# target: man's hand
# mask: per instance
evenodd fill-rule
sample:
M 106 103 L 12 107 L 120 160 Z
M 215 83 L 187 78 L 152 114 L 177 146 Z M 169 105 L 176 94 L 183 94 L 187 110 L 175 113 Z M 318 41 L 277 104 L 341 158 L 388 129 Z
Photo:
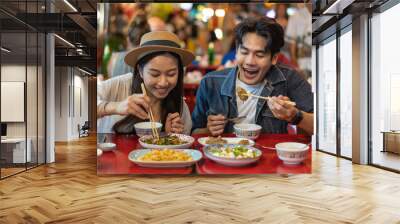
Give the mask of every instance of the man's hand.
M 225 124 L 227 123 L 225 116 L 218 114 L 220 115 L 209 115 L 207 119 L 207 127 L 212 136 L 216 136 L 221 135 L 224 131 Z
M 288 97 L 279 95 L 278 97 L 274 96 L 271 97 L 268 101 L 268 105 L 271 110 L 273 114 L 277 119 L 284 120 L 288 122 L 291 122 L 294 118 L 298 110 L 296 107 L 288 103 L 290 100 Z
M 183 133 L 184 129 L 184 124 L 178 112 L 175 113 L 169 113 L 167 116 L 165 126 L 165 131 L 168 133 L 175 133 L 179 134 Z

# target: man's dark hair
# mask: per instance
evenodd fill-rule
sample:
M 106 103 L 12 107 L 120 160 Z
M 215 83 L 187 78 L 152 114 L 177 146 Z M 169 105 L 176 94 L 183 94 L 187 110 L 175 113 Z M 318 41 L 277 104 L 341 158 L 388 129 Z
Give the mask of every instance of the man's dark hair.
M 255 33 L 265 38 L 267 43 L 265 49 L 266 53 L 271 53 L 272 56 L 279 52 L 281 47 L 283 47 L 284 43 L 284 31 L 282 27 L 273 19 L 265 17 L 260 18 L 249 18 L 245 19 L 235 27 L 235 32 L 236 48 L 243 44 L 243 37 L 248 33 Z

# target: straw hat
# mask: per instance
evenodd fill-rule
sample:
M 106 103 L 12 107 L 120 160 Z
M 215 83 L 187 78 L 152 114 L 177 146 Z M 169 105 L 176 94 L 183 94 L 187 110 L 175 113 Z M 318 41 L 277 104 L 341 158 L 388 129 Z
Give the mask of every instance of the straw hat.
M 171 52 L 175 53 L 180 56 L 183 66 L 185 66 L 189 64 L 193 61 L 195 57 L 193 53 L 180 47 L 180 41 L 178 37 L 174 34 L 170 32 L 166 31 L 152 31 L 154 32 L 149 32 L 143 35 L 141 39 L 139 47 L 136 48 L 127 53 L 124 59 L 125 63 L 135 68 L 137 62 L 143 57 L 151 53 L 156 52 L 162 51 Z

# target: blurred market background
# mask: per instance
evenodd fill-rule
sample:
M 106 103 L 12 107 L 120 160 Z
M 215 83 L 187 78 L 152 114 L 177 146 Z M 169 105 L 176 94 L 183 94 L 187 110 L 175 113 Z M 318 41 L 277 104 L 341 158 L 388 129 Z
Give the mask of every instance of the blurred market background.
M 233 38 L 233 31 L 236 24 L 248 17 L 268 17 L 273 18 L 285 28 L 285 45 L 278 56 L 278 62 L 297 69 L 300 75 L 311 83 L 311 4 L 296 3 L 290 4 L 258 3 L 237 4 L 217 3 L 115 3 L 98 4 L 98 39 L 97 60 L 98 82 L 116 76 L 132 71 L 130 67 L 124 64 L 123 59 L 127 51 L 139 45 L 140 37 L 146 32 L 158 30 L 167 30 L 177 34 L 182 41 L 181 46 L 195 53 L 196 58 L 191 65 L 187 67 L 185 77 L 185 98 L 191 110 L 194 106 L 196 89 L 203 76 L 208 72 L 229 67 L 235 66 L 235 46 Z

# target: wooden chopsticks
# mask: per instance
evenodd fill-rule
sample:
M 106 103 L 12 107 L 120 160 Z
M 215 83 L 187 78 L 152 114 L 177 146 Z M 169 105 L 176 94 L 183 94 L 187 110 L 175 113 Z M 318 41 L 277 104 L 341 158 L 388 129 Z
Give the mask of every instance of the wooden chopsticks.
M 237 90 L 239 97 L 241 96 L 245 96 L 257 98 L 266 100 L 270 100 L 270 97 L 268 96 L 261 96 L 255 95 L 240 87 L 238 87 Z M 282 100 L 286 103 L 293 106 L 296 106 L 296 103 L 292 101 L 290 101 Z
M 151 106 L 149 109 L 149 114 L 151 126 L 153 137 L 157 139 L 157 140 L 159 139 L 159 135 L 157 129 L 155 125 L 155 121 L 152 111 Z M 143 91 L 144 96 L 147 96 L 146 90 L 144 84 L 145 83 L 141 83 L 142 93 Z

